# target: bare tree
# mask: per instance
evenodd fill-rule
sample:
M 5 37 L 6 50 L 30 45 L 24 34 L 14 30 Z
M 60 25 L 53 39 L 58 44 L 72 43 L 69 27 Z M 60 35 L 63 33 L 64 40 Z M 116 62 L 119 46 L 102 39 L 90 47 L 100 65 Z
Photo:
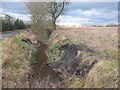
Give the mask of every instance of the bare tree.
M 58 17 L 62 14 L 63 14 L 64 10 L 65 10 L 65 6 L 70 4 L 67 2 L 62 1 L 64 2 L 59 2 L 55 1 L 57 2 L 50 2 L 49 8 L 49 12 L 52 18 L 53 25 L 53 29 L 56 30 L 56 22 Z

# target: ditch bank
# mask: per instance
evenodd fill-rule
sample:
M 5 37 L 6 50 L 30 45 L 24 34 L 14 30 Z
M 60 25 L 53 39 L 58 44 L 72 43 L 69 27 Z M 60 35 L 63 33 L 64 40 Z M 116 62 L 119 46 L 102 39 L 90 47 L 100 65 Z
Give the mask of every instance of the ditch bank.
M 86 76 L 92 68 L 97 62 L 97 58 L 93 58 L 90 60 L 82 61 L 84 55 L 82 55 L 83 53 L 84 52 L 90 53 L 89 57 L 90 56 L 98 55 L 99 53 L 91 49 L 90 50 L 87 46 L 80 44 L 82 45 L 78 45 L 67 43 L 70 42 L 68 39 L 63 41 L 65 43 L 58 46 L 60 47 L 53 48 L 55 49 L 52 51 L 48 51 L 49 46 L 48 48 L 47 45 L 42 43 L 42 42 L 37 41 L 37 43 L 33 43 L 28 39 L 24 40 L 23 41 L 32 45 L 37 47 L 34 48 L 36 48 L 35 52 L 32 53 L 31 56 L 32 67 L 30 72 L 29 79 L 28 77 L 30 85 L 28 85 L 32 88 L 55 88 L 68 87 L 69 84 L 74 77 L 83 78 L 81 77 L 86 77 Z M 51 62 L 50 58 L 51 58 L 51 54 L 57 55 L 62 59 L 58 60 L 59 59 L 54 56 L 52 58 L 54 58 L 54 61 Z M 61 56 L 61 53 L 63 53 L 65 54 Z M 55 52 L 53 51 L 56 50 L 58 50 Z M 57 53 L 59 50 L 59 54 Z M 57 48 L 59 49 L 56 49 Z

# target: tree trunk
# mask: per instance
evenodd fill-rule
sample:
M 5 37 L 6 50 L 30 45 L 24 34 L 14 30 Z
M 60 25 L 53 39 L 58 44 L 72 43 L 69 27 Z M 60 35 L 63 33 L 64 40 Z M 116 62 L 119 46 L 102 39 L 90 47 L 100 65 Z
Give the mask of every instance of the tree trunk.
M 56 30 L 56 20 L 54 18 L 53 23 L 53 29 Z

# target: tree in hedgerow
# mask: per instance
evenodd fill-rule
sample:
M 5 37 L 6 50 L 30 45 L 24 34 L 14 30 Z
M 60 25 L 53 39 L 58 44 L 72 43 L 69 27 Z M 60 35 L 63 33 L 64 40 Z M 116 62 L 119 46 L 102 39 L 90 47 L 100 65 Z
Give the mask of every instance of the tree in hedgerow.
M 14 20 L 14 18 L 9 15 L 5 14 L 5 17 L 0 19 L 2 20 L 2 30 L 4 31 L 11 30 L 15 29 Z
M 23 21 L 19 19 L 18 18 L 15 22 L 15 25 L 16 29 L 24 29 L 25 27 L 25 25 Z

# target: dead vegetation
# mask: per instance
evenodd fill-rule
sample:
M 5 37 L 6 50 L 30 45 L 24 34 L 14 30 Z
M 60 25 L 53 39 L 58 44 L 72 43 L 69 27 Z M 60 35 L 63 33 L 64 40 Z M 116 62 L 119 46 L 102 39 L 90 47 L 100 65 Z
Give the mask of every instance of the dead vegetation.
M 27 80 L 29 71 L 31 68 L 31 62 L 29 61 L 30 55 L 30 54 L 33 50 L 33 47 L 32 47 L 26 43 L 22 41 L 22 37 L 23 38 L 29 37 L 32 38 L 32 34 L 31 36 L 27 33 L 29 32 L 26 32 L 21 34 L 10 38 L 6 38 L 5 40 L 1 41 L 2 45 L 2 72 L 3 70 L 2 75 L 2 87 L 5 88 L 27 88 L 29 87 L 28 78 Z

